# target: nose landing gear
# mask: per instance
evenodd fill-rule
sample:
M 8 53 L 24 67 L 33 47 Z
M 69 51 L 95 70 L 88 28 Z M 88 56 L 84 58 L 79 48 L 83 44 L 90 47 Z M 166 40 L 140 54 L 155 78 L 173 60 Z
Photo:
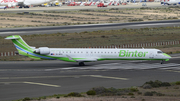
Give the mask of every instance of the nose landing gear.
M 162 60 L 161 63 L 162 65 L 164 62 L 164 60 Z

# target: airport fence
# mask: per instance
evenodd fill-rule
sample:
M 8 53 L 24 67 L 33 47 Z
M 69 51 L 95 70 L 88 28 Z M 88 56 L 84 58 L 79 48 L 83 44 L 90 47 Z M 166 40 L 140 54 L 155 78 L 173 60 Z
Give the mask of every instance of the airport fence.
M 0 55 L 1 57 L 6 56 L 13 56 L 17 55 L 17 51 L 13 51 L 15 52 L 1 52 Z
M 89 47 L 81 47 L 84 48 L 140 48 L 145 47 L 143 48 L 150 47 L 164 46 L 169 45 L 176 45 L 180 44 L 180 41 L 169 41 L 165 42 L 161 42 L 147 43 L 134 44 L 130 44 L 118 45 L 105 46 L 101 46 Z M 8 56 L 16 56 L 17 55 L 17 51 L 13 51 L 15 52 L 0 52 L 0 57 L 2 57 L 5 56 L 3 57 Z
M 142 47 L 140 48 L 145 47 L 153 47 L 162 46 L 171 45 L 175 45 L 180 44 L 180 41 L 169 41 L 165 42 L 161 42 L 147 43 L 133 44 L 129 44 L 117 45 L 103 46 L 88 47 L 85 48 L 138 48 Z

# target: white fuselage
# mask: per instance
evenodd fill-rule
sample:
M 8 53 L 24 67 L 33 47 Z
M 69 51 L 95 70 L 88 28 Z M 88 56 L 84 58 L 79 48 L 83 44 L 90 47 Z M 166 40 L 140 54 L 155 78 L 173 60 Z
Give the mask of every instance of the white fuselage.
M 174 4 L 179 4 L 180 2 L 180 0 L 165 0 L 164 3 L 169 5 Z
M 134 59 L 141 60 L 157 59 L 163 59 L 168 58 L 160 52 L 163 52 L 157 49 L 110 49 L 106 48 L 108 49 L 88 48 L 89 49 L 85 48 L 50 48 L 50 54 L 48 54 L 49 56 L 58 57 L 78 58 L 82 58 L 84 59 L 97 61 L 103 59 L 123 59 L 127 60 L 129 59 L 136 60 Z
M 163 62 L 164 60 L 167 61 L 172 57 L 164 53 L 160 50 L 156 49 L 143 49 L 145 48 L 140 49 L 136 49 L 128 48 L 130 49 L 121 48 L 123 49 L 116 48 L 112 49 L 108 48 L 55 48 L 41 47 L 37 48 L 30 46 L 18 35 L 13 35 L 5 38 L 6 39 L 11 39 L 13 42 L 20 55 L 27 56 L 34 59 L 42 59 L 42 58 L 46 59 L 50 59 L 54 60 L 56 59 L 64 61 L 73 62 L 79 62 L 80 67 L 81 66 L 84 65 L 84 62 L 89 62 L 105 60 L 161 60 Z

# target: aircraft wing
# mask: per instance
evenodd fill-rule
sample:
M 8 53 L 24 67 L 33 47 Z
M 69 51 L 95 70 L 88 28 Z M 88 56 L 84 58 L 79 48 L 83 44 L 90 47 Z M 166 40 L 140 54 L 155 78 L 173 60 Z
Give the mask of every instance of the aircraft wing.
M 77 59 L 74 61 L 81 62 L 93 62 L 97 61 L 97 59 L 91 58 L 88 58 L 84 59 Z
M 68 55 L 65 55 L 70 59 L 68 60 L 73 60 L 79 62 L 93 62 L 98 60 L 94 58 L 84 58 L 82 59 L 72 58 Z

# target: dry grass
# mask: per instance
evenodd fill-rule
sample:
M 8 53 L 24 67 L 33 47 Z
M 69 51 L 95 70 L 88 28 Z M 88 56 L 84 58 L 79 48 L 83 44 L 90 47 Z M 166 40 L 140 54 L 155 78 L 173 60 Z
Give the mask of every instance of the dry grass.
M 82 94 L 86 97 L 66 97 L 60 96 L 59 98 L 51 97 L 47 97 L 44 99 L 43 100 L 43 96 L 41 100 L 30 100 L 33 101 L 180 101 L 180 95 L 179 88 L 180 90 L 180 85 L 172 85 L 174 86 L 164 87 L 155 88 L 147 89 L 143 89 L 142 87 L 138 87 L 138 90 L 140 91 L 132 93 L 135 95 L 129 95 L 113 96 L 99 96 L 95 95 L 93 96 L 89 96 L 85 94 Z M 151 91 L 163 94 L 166 94 L 162 96 L 158 96 L 155 94 L 152 96 L 144 96 L 144 93 L 147 92 L 151 92 Z M 142 93 L 139 93 L 140 92 Z
M 83 98 L 85 97 L 81 98 L 73 98 L 75 97 L 69 98 L 60 98 L 58 99 L 54 98 L 45 100 L 41 100 L 43 101 L 180 101 L 179 98 L 180 100 L 180 97 L 142 97 L 132 98 L 129 96 L 126 98 L 124 98 L 115 96 L 113 97 L 89 97 Z M 34 101 L 36 101 L 35 99 Z
M 0 28 L 7 28 L 18 27 L 45 26 L 57 26 L 70 25 L 98 23 L 117 23 L 126 22 L 139 21 L 158 20 L 177 19 L 179 19 L 180 18 L 179 13 L 180 15 L 180 8 L 178 7 L 174 8 L 170 8 L 166 7 L 168 8 L 151 8 L 125 9 L 113 9 L 113 8 L 105 10 L 89 10 L 69 11 L 48 11 L 32 13 L 27 14 L 27 13 L 16 14 L 6 13 L 1 13 L 0 16 L 0 24 L 1 24 Z
M 88 32 L 74 33 L 63 33 L 49 34 L 37 35 L 38 34 L 31 35 L 23 35 L 22 38 L 31 46 L 41 47 L 60 48 L 77 48 L 86 47 L 105 46 L 115 45 L 132 44 L 144 43 L 157 42 L 162 42 L 179 40 L 180 39 L 180 35 L 179 33 L 180 29 L 179 27 L 173 28 L 175 27 L 169 27 L 165 28 L 154 28 L 150 29 L 146 28 L 142 29 L 123 29 L 119 30 L 101 31 Z M 0 52 L 14 51 L 16 50 L 10 40 L 5 40 L 4 38 L 6 37 L 1 37 L 0 39 L 0 43 L 1 49 L 0 47 Z M 175 45 L 173 46 L 169 46 L 157 47 L 160 48 L 179 47 L 179 45 Z M 179 48 L 176 48 L 176 50 L 179 50 Z M 168 49 L 171 50 L 172 52 L 172 49 Z

